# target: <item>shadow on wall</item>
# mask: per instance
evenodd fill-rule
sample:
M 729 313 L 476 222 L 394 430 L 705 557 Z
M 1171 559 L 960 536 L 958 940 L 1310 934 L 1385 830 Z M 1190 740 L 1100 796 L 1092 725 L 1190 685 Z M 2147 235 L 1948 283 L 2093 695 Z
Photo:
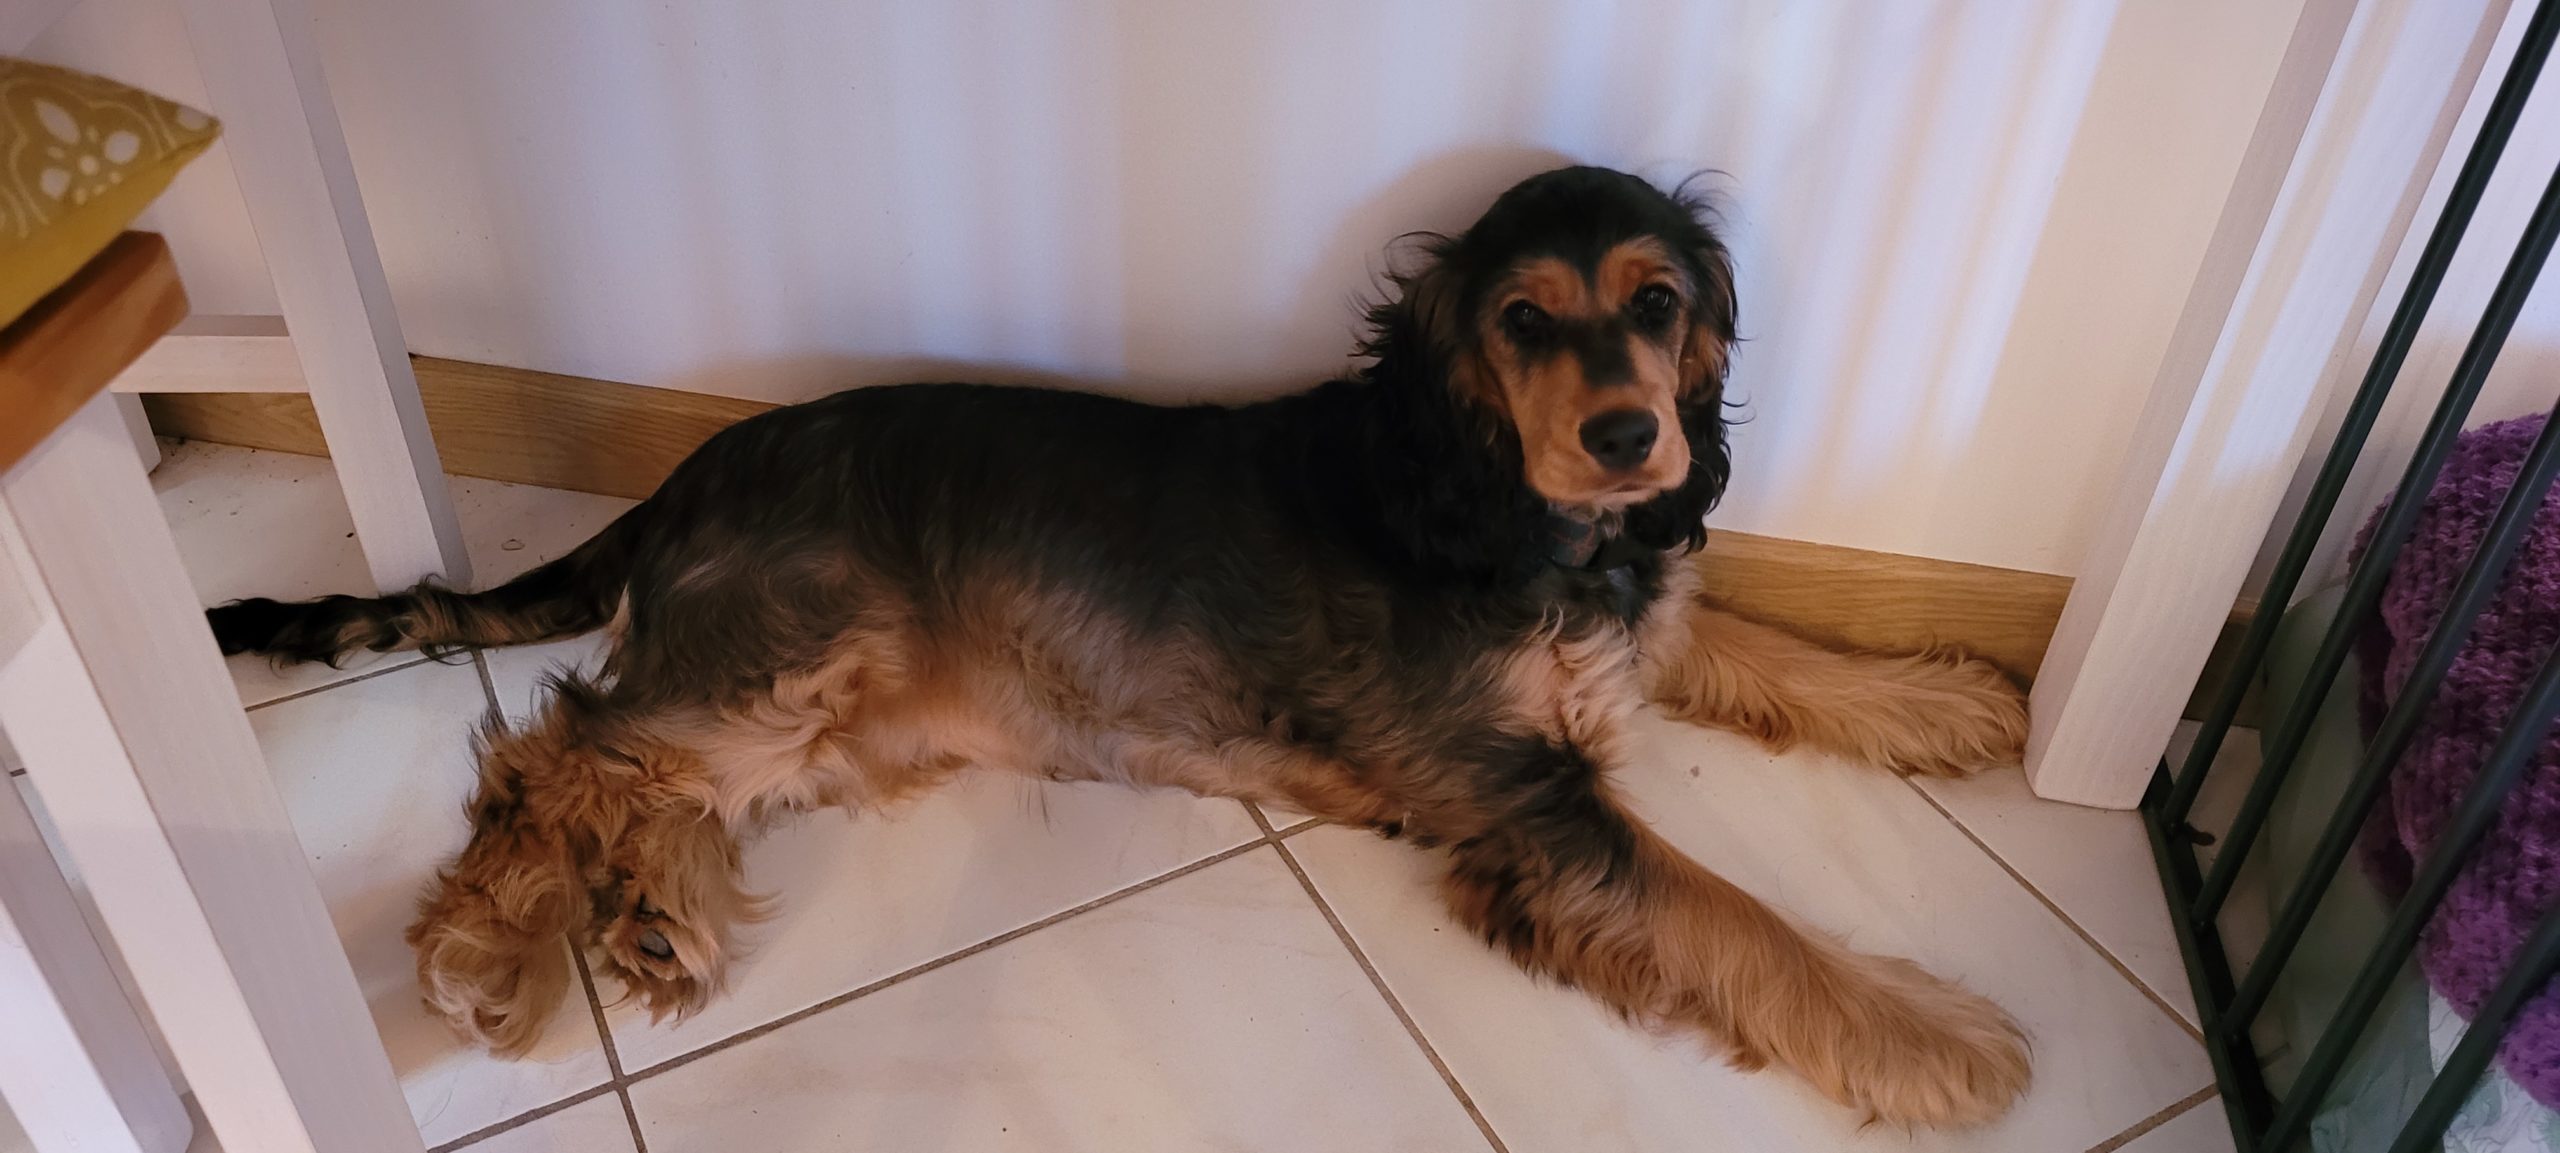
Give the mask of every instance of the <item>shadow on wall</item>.
M 2021 470 L 2012 461 L 2065 451 L 2086 457 L 2120 435 L 2104 421 L 2111 396 L 2076 393 L 2046 373 L 2004 374 L 2002 359 L 2080 116 L 2117 14 L 2114 3 L 2040 6 L 2028 17 L 1973 4 L 1928 13 L 1886 12 L 1883 35 L 1851 39 L 1855 94 L 1830 103 L 1776 174 L 1778 186 L 1737 189 L 1755 228 L 1741 230 L 1746 344 L 1737 358 L 1734 391 L 1748 418 L 1736 435 L 1739 528 L 1811 524 L 1850 530 L 1820 539 L 1894 551 L 1952 555 L 1933 539 L 2027 537 L 2028 548 L 1953 554 L 1955 558 L 2051 570 L 2033 541 L 2051 531 L 2031 522 L 2074 486 L 2070 459 Z M 1940 527 L 1965 515 L 1978 523 L 1960 535 Z
M 2124 397 L 1999 364 L 2083 103 L 2116 26 L 2144 7 L 2115 0 L 1824 2 L 1363 0 L 1227 6 L 1136 0 L 1078 5 L 671 0 L 634 9 L 618 0 L 330 0 L 319 24 L 327 66 L 409 343 L 427 354 L 785 401 L 843 385 L 942 374 L 1074 384 L 1158 400 L 1266 397 L 1343 370 L 1392 238 L 1415 229 L 1458 230 L 1517 178 L 1568 161 L 1612 164 L 1665 183 L 1719 169 L 1745 327 L 1731 388 L 1752 421 L 1738 431 L 1735 497 L 1720 519 L 1738 529 L 1988 563 L 2041 567 L 2080 529 L 2069 510 L 2125 436 Z M 152 84 L 151 67 L 118 67 L 137 22 L 179 27 L 173 0 L 84 0 L 39 46 L 41 54 Z M 2221 83 L 2196 46 L 2240 20 L 2216 0 L 2158 0 L 2163 37 L 2135 64 L 2192 89 Z M 253 280 L 205 271 L 241 250 L 247 221 L 190 201 L 164 210 L 190 277 L 214 286 Z M 207 297 L 211 312 L 272 305 Z
M 850 388 L 899 383 L 977 383 L 1015 385 L 1158 400 L 1150 391 L 1134 387 L 1127 380 L 1063 373 L 1040 365 L 912 356 L 869 357 L 837 353 L 812 353 L 768 358 L 748 358 L 700 368 L 648 383 L 653 386 L 719 395 L 742 395 L 810 400 Z
M 375 19 L 452 48 L 370 61 L 371 106 L 348 117 L 397 173 L 378 212 L 410 247 L 388 252 L 415 346 L 455 355 L 778 400 L 959 365 L 990 379 L 1072 381 L 1152 401 L 1243 400 L 1298 389 L 1348 366 L 1363 294 L 1377 293 L 1392 239 L 1415 229 L 1460 230 L 1516 179 L 1564 162 L 1610 163 L 1667 183 L 1704 168 L 1725 169 L 1746 333 L 1732 392 L 1748 404 L 1729 523 L 1741 528 L 2002 563 L 2018 557 L 1931 539 L 1954 494 L 2013 493 L 2011 503 L 2051 504 L 2044 489 L 2000 483 L 2004 453 L 2115 433 L 2089 424 L 2082 399 L 2044 387 L 1993 398 L 1994 369 L 2070 135 L 2116 8 L 2114 0 L 2043 5 L 2027 20 L 2000 4 L 1946 0 L 1867 13 L 1839 4 L 1523 5 L 1494 21 L 1469 4 L 1194 6 L 1140 2 L 994 18 L 970 5 L 868 9 L 802 5 L 750 22 L 679 2 L 612 30 L 553 11 L 457 20 L 423 6 L 356 0 Z M 524 99 L 456 99 L 448 68 L 458 58 Z M 818 358 L 854 374 L 850 380 L 740 374 L 739 367 Z M 478 169 L 460 201 L 428 201 L 463 157 Z M 424 310 L 402 266 L 446 269 Z M 450 260 L 444 236 L 489 236 L 478 260 Z M 409 129 L 455 133 L 466 138 L 420 149 Z M 348 56 L 378 56 L 380 43 L 349 37 Z M 421 116 L 420 101 L 450 105 L 458 117 Z
M 1313 261 L 1286 326 L 1289 331 L 1315 333 L 1350 322 L 1345 331 L 1355 334 L 1368 306 L 1393 294 L 1387 273 L 1410 268 L 1419 258 L 1401 241 L 1417 231 L 1454 235 L 1472 225 L 1503 191 L 1529 176 L 1579 162 L 1555 150 L 1528 146 L 1484 146 L 1453 151 L 1423 161 L 1343 213 L 1342 222 Z M 1351 347 L 1347 341 L 1342 349 L 1348 365 Z
M 964 381 L 1060 388 L 1169 403 L 1192 401 L 1238 402 L 1299 391 L 1358 367 L 1354 351 L 1365 309 L 1394 292 L 1385 274 L 1408 266 L 1415 258 L 1401 241 L 1415 232 L 1457 233 L 1472 224 L 1504 189 L 1529 176 L 1576 162 L 1561 153 L 1529 147 L 1485 147 L 1457 151 L 1426 161 L 1345 213 L 1343 223 L 1317 255 L 1282 328 L 1294 332 L 1340 331 L 1337 370 L 1284 368 L 1265 375 L 1223 373 L 1213 378 L 1169 379 L 1151 374 L 1112 376 L 1063 372 L 1043 363 L 934 357 L 815 354 L 735 361 L 681 373 L 649 383 L 689 391 L 805 400 L 849 387 L 886 383 Z M 1135 346 L 1151 340 L 1146 324 L 1132 324 L 1130 339 Z

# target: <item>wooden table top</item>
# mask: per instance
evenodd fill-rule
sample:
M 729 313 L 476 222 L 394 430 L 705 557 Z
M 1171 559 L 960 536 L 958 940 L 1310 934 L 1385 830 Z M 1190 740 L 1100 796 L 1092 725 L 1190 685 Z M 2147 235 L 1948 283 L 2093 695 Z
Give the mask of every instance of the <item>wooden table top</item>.
M 188 303 L 165 241 L 157 234 L 126 231 L 77 274 L 0 332 L 0 471 L 24 457 L 187 314 Z

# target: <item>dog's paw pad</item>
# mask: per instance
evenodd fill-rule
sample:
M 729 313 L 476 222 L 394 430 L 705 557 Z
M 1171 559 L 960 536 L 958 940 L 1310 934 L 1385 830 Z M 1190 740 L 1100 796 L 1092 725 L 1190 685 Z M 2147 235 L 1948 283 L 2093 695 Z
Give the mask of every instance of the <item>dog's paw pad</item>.
M 621 900 L 621 910 L 601 923 L 596 942 L 601 953 L 600 971 L 614 978 L 659 1017 L 688 1014 L 704 1004 L 717 984 L 723 950 L 720 942 L 673 915 L 644 894 L 632 894 Z

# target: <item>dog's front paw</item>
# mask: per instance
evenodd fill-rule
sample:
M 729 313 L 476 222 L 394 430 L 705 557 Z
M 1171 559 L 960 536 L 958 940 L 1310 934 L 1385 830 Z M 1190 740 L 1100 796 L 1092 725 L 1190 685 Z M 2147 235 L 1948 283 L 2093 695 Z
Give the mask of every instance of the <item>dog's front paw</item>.
M 1871 958 L 1877 979 L 1854 1039 L 1841 1048 L 1833 1089 L 1843 1102 L 1882 1121 L 1905 1127 L 1961 1128 L 1985 1124 L 2003 1115 L 2030 1084 L 2030 1066 L 2026 1041 L 2020 1027 L 1997 1005 L 1896 958 Z
M 1899 774 L 1934 777 L 1959 777 L 1990 768 L 2022 764 L 2030 725 L 2026 696 L 2006 674 L 1989 662 L 1952 653 L 1930 655 L 1903 676 L 1895 706 L 1872 713 L 1875 760 Z

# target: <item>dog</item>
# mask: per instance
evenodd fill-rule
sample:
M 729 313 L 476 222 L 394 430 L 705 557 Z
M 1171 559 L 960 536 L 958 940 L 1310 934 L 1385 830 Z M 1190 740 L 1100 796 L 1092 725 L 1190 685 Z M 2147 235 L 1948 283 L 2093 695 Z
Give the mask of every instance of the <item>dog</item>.
M 1524 969 L 1584 991 L 1636 1023 L 1700 1035 L 1744 1068 L 1781 1065 L 1872 1120 L 1959 1128 L 1997 1118 L 2031 1077 L 2024 1034 L 1999 1008 L 1902 960 L 1861 955 L 1799 927 L 1677 851 L 1631 814 L 1610 782 L 1627 716 L 1644 702 L 1780 746 L 1801 742 L 1908 774 L 1953 775 L 2019 758 L 2027 721 L 2019 691 L 1993 666 L 1952 653 L 1836 653 L 1711 607 L 1693 561 L 1729 473 L 1722 390 L 1737 317 L 1732 265 L 1704 204 L 1615 170 L 1574 166 L 1518 183 L 1461 235 L 1422 238 L 1423 257 L 1368 314 L 1361 369 L 1305 392 L 1256 404 L 1165 407 L 1060 391 L 956 383 L 862 388 L 755 416 L 712 436 L 647 499 L 571 553 L 488 592 L 234 602 L 208 611 L 222 650 L 326 661 L 355 650 L 511 645 L 610 629 L 611 651 L 596 676 L 559 672 L 536 719 L 482 734 L 469 844 L 433 881 L 410 934 L 426 1003 L 463 1033 L 503 1055 L 525 1051 L 573 977 L 562 933 L 659 1013 L 694 1010 L 721 987 L 739 926 L 762 908 L 741 886 L 741 839 L 790 814 L 823 806 L 875 809 L 978 765 L 1065 780 L 1114 781 L 1292 807 L 1438 853 L 1448 911 Z

